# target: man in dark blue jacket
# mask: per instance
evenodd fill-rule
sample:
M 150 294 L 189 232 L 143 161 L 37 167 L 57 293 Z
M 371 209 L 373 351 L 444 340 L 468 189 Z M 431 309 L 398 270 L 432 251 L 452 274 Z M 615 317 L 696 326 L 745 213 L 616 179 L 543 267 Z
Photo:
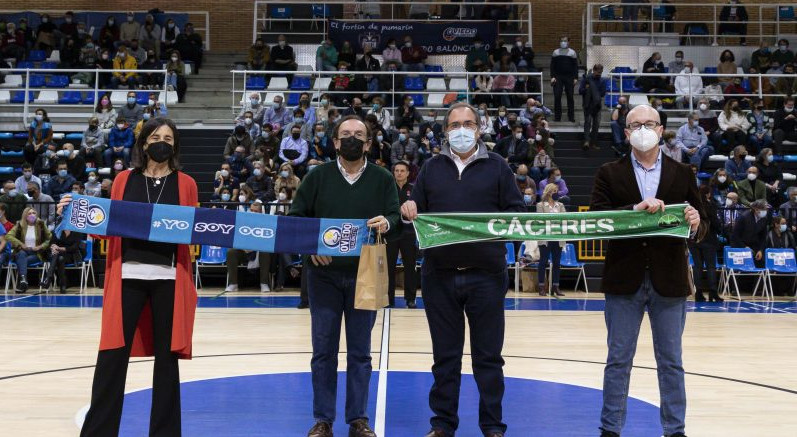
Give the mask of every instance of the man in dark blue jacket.
M 501 139 L 495 146 L 494 151 L 502 157 L 509 163 L 510 167 L 513 171 L 517 170 L 518 166 L 524 164 L 529 165 L 532 161 L 529 157 L 529 145 L 527 140 L 522 133 L 524 129 L 522 125 L 518 124 L 513 127 L 513 135 Z
M 429 402 L 434 415 L 430 421 L 432 428 L 427 437 L 453 437 L 459 422 L 457 413 L 460 385 L 466 314 L 470 326 L 473 369 L 480 395 L 479 426 L 486 437 L 503 437 L 507 427 L 502 421 L 502 402 L 504 387 L 502 348 L 504 337 L 504 298 L 508 283 L 505 246 L 503 242 L 482 242 L 450 245 L 426 250 L 422 273 L 422 286 L 425 309 L 433 344 L 434 363 L 432 370 L 435 381 L 430 392 Z M 504 158 L 489 151 L 479 137 L 479 116 L 475 108 L 465 103 L 456 103 L 449 109 L 443 124 L 447 139 L 439 155 L 426 160 L 416 180 L 410 199 L 402 205 L 402 216 L 413 221 L 419 213 L 474 212 L 524 212 L 525 207 L 513 173 Z
M 585 74 L 580 83 L 579 90 L 579 94 L 582 95 L 584 116 L 583 147 L 586 150 L 590 148 L 598 148 L 597 144 L 600 124 L 601 113 L 603 108 L 604 100 L 607 91 L 605 82 L 602 78 L 603 66 L 600 64 L 594 64 L 591 74 Z

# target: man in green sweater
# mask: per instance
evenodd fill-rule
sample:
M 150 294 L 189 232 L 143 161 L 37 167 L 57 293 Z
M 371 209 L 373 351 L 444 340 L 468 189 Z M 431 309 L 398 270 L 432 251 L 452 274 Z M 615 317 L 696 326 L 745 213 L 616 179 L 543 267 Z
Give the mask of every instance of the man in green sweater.
M 369 425 L 366 411 L 372 366 L 370 353 L 371 335 L 377 312 L 354 309 L 354 299 L 359 257 L 333 257 L 313 255 L 306 258 L 304 264 L 308 270 L 308 284 L 313 352 L 311 363 L 313 391 L 313 412 L 316 423 L 308 433 L 308 437 L 332 437 L 332 424 L 335 420 L 336 408 L 338 353 L 342 317 L 345 313 L 347 348 L 347 384 L 345 419 L 350 426 L 349 437 L 376 437 Z M 337 160 L 320 165 L 306 175 L 294 197 L 290 212 L 291 216 L 325 218 L 370 218 L 367 223 L 368 227 L 388 237 L 400 235 L 401 227 L 397 188 L 389 171 L 367 161 L 363 156 L 370 149 L 371 129 L 358 116 L 346 116 L 338 123 L 333 132 L 333 142 L 338 154 Z

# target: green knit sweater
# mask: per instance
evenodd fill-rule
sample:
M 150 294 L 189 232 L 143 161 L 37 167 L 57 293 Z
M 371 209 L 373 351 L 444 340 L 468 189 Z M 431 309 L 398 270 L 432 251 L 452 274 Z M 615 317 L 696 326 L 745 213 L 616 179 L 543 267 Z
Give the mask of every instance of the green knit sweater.
M 328 218 L 347 218 L 368 219 L 381 215 L 389 221 L 390 225 L 386 238 L 400 235 L 401 225 L 397 188 L 394 179 L 388 171 L 372 163 L 368 163 L 362 175 L 354 184 L 350 184 L 341 173 L 336 161 L 331 161 L 315 168 L 305 176 L 294 196 L 289 215 L 303 217 Z M 360 257 L 335 257 L 328 268 L 356 270 Z M 308 258 L 304 263 L 311 262 Z

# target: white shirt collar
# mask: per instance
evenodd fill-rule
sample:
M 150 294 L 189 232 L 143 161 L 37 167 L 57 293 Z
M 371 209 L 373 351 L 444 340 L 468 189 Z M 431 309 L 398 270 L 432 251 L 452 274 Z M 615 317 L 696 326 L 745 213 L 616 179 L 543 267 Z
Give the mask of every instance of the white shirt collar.
M 367 160 L 363 157 L 363 165 L 356 173 L 352 175 L 348 174 L 346 170 L 343 166 L 341 162 L 340 156 L 336 161 L 339 170 L 348 183 L 352 185 L 357 182 L 364 172 L 367 165 Z

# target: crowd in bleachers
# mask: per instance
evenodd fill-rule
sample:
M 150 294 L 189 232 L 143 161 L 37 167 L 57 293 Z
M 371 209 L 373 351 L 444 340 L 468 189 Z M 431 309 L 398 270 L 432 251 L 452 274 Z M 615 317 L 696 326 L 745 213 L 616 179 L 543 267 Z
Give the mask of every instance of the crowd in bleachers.
M 99 89 L 120 88 L 134 90 L 146 90 L 163 89 L 177 92 L 179 101 L 183 100 L 186 88 L 186 62 L 192 64 L 194 73 L 201 67 L 203 52 L 203 42 L 201 36 L 195 33 L 193 23 L 186 23 L 182 30 L 176 25 L 174 20 L 162 14 L 147 14 L 142 22 L 137 21 L 134 12 L 127 12 L 125 22 L 119 24 L 113 15 L 109 15 L 101 29 L 87 28 L 87 23 L 76 19 L 72 12 L 67 12 L 61 17 L 52 17 L 47 14 L 39 15 L 38 26 L 29 26 L 27 18 L 22 17 L 16 22 L 0 18 L 0 57 L 13 61 L 13 65 L 0 65 L 0 68 L 48 68 L 109 70 L 96 76 Z M 65 87 L 70 83 L 94 86 L 95 74 L 87 72 L 68 74 L 66 83 L 60 84 L 51 80 L 47 85 Z M 165 69 L 167 74 L 153 73 L 124 72 L 111 70 L 150 70 Z M 157 22 L 164 22 L 162 28 Z

